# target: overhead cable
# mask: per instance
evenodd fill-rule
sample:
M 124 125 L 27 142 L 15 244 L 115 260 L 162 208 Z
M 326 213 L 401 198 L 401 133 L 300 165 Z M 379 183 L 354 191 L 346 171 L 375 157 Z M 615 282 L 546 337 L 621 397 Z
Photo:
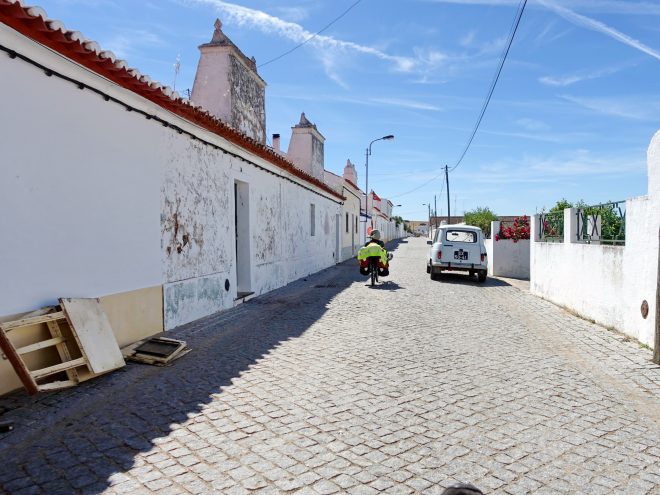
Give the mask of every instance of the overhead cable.
M 263 67 L 284 57 L 289 54 L 306 44 L 318 36 L 342 18 L 363 0 L 357 0 L 336 18 L 324 27 L 302 42 L 285 52 L 276 57 L 265 62 L 257 66 L 259 68 Z
M 522 0 L 519 6 L 517 14 L 505 49 L 502 56 L 485 101 L 480 113 L 473 131 L 460 157 L 457 162 L 449 171 L 452 172 L 459 166 L 467 153 L 474 139 L 490 102 L 501 73 L 514 39 L 528 0 Z
M 507 43 L 502 55 L 486 98 L 479 114 L 476 124 L 464 149 L 455 165 L 448 172 L 453 172 L 459 166 L 466 155 L 475 137 L 493 94 L 512 44 L 528 0 L 521 0 L 515 17 L 512 26 Z M 410 194 L 424 187 L 444 175 L 445 171 L 444 166 L 439 173 L 419 186 L 400 194 L 390 197 L 394 198 Z

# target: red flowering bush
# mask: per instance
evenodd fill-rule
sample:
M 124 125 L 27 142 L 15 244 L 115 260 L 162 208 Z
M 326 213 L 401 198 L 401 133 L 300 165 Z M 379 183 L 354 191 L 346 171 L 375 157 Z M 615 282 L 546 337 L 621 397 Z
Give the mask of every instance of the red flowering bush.
M 498 241 L 502 239 L 511 240 L 515 243 L 521 240 L 526 240 L 530 239 L 530 234 L 529 217 L 525 216 L 515 218 L 512 225 L 508 227 L 501 223 L 499 234 L 495 234 L 495 240 Z

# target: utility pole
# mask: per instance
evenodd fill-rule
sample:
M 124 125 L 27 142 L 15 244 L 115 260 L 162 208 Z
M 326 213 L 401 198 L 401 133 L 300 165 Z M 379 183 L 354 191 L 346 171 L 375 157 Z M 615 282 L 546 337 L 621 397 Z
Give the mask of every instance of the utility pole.
M 429 203 L 424 203 L 421 205 L 429 207 L 428 208 L 428 227 L 429 237 L 431 237 L 432 236 L 431 231 L 431 207 L 430 209 L 431 204 Z
M 431 220 L 431 215 L 430 202 L 428 205 L 429 227 L 429 237 L 432 237 Z
M 438 196 L 434 195 L 434 225 L 437 230 L 437 197 Z
M 449 184 L 448 171 L 448 167 L 446 164 L 445 169 L 446 180 L 447 196 L 447 208 L 448 206 L 447 222 L 448 226 L 450 223 L 451 214 L 450 211 L 450 197 Z

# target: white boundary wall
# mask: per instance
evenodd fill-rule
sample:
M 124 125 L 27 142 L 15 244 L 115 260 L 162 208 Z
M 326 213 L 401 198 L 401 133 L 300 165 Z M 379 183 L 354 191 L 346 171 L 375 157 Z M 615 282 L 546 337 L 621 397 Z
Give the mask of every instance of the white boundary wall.
M 501 239 L 497 242 L 494 238 L 495 234 L 500 231 L 500 221 L 495 221 L 491 223 L 491 239 L 486 239 L 485 244 L 488 255 L 488 272 L 490 276 L 495 276 L 519 279 L 528 280 L 530 276 L 530 240 L 520 240 L 517 242 L 507 239 Z
M 650 346 L 654 346 L 659 247 L 658 240 L 660 225 L 660 130 L 652 140 L 648 150 L 648 195 L 626 200 L 626 246 L 608 246 L 576 243 L 576 209 L 567 209 L 564 213 L 564 242 L 554 243 L 532 242 L 531 257 L 531 292 L 568 308 L 603 325 L 614 327 Z M 538 240 L 539 220 L 538 214 L 532 223 L 532 239 Z M 640 308 L 644 299 L 648 303 L 649 311 L 646 320 L 642 316 Z
M 0 55 L 0 93 L 2 100 L 0 190 L 0 275 L 0 316 L 32 310 L 56 302 L 57 297 L 95 297 L 163 285 L 166 329 L 233 306 L 237 295 L 234 220 L 234 180 L 249 183 L 250 255 L 250 289 L 258 295 L 334 264 L 339 200 L 217 135 L 202 129 L 127 90 L 59 56 L 0 24 L 1 43 L 57 72 L 98 89 L 131 106 L 166 120 L 223 149 L 213 148 L 113 102 L 55 76 L 47 77 L 42 70 L 21 60 Z M 290 181 L 276 176 L 221 151 L 233 152 Z M 315 205 L 315 236 L 310 236 L 311 204 Z M 289 181 L 302 182 L 307 189 Z

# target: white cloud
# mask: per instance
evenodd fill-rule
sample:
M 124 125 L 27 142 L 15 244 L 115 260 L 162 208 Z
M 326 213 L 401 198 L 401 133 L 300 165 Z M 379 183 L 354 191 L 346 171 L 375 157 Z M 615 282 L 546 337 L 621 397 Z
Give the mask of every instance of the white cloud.
M 359 99 L 361 98 L 353 98 L 340 95 L 309 95 L 302 91 L 299 93 L 271 95 L 272 98 L 282 98 L 294 100 L 313 101 L 321 101 L 343 103 L 354 105 L 377 106 L 385 105 L 406 108 L 415 110 L 442 111 L 442 108 L 432 104 L 412 99 L 392 97 L 378 97 Z
M 440 107 L 422 102 L 407 99 L 389 98 L 372 98 L 370 101 L 383 104 L 402 107 L 411 109 L 420 110 L 441 111 L 442 109 Z
M 101 44 L 105 49 L 110 50 L 119 58 L 125 59 L 135 55 L 137 47 L 156 47 L 165 45 L 164 40 L 154 33 L 146 30 L 124 30 L 116 34 L 107 40 L 102 41 Z
M 633 120 L 657 120 L 660 110 L 660 100 L 653 97 L 643 97 L 639 96 L 631 97 L 597 97 L 587 98 L 568 95 L 560 95 L 560 98 L 594 112 Z
M 606 14 L 650 15 L 660 15 L 660 3 L 648 1 L 616 0 L 560 0 L 554 3 L 578 10 Z M 426 0 L 435 3 L 442 3 L 468 5 L 495 6 L 519 6 L 520 0 Z M 528 4 L 533 7 L 540 0 L 534 0 Z
M 276 8 L 276 9 L 284 19 L 293 22 L 298 22 L 307 19 L 309 16 L 309 10 L 303 7 L 285 6 L 280 6 Z
M 262 11 L 249 8 L 220 0 L 188 0 L 195 3 L 210 5 L 222 13 L 224 18 L 240 26 L 245 26 L 259 30 L 263 33 L 278 36 L 289 40 L 295 43 L 307 42 L 306 45 L 315 48 L 329 77 L 339 83 L 340 79 L 336 71 L 337 63 L 331 58 L 344 57 L 348 54 L 355 54 L 371 56 L 390 64 L 393 70 L 401 72 L 412 72 L 422 65 L 423 61 L 410 57 L 392 55 L 376 48 L 338 39 L 334 37 L 325 35 L 314 36 L 314 33 L 307 30 L 297 23 L 284 20 Z
M 476 36 L 476 30 L 470 30 L 469 32 L 464 35 L 460 40 L 459 38 L 459 44 L 462 46 L 466 47 L 470 46 L 473 42 Z
M 629 36 L 599 21 L 577 13 L 554 2 L 549 0 L 536 0 L 541 4 L 564 18 L 574 24 L 606 35 L 620 42 L 645 53 L 659 60 L 660 60 L 660 52 Z M 660 5 L 658 8 L 660 14 Z
M 551 129 L 548 125 L 541 121 L 529 118 L 521 118 L 516 121 L 517 124 L 523 127 L 528 130 L 535 131 L 541 131 Z
M 626 176 L 637 173 L 642 173 L 647 169 L 643 153 L 636 154 L 632 153 L 615 155 L 597 155 L 587 150 L 581 149 L 574 149 L 551 155 L 540 156 L 536 155 L 527 155 L 518 160 L 501 161 L 481 166 L 478 174 L 472 174 L 477 182 L 489 184 L 504 184 L 513 182 L 522 183 L 538 183 L 563 182 L 572 178 L 589 177 L 597 174 L 599 177 L 608 176 Z
M 615 0 L 535 0 L 531 5 L 537 4 L 555 13 L 575 25 L 601 33 L 618 41 L 660 60 L 660 52 L 629 36 L 599 21 L 578 13 L 564 5 L 569 5 L 574 9 L 582 9 L 599 13 L 651 15 L 660 15 L 660 5 L 656 3 Z M 469 5 L 515 6 L 521 3 L 517 0 L 428 0 L 437 3 L 447 3 Z
M 544 76 L 539 78 L 539 82 L 549 86 L 564 87 L 572 85 L 582 81 L 595 79 L 618 72 L 625 67 L 620 66 L 618 67 L 610 67 L 589 72 L 585 71 L 581 71 L 576 73 L 562 76 Z

